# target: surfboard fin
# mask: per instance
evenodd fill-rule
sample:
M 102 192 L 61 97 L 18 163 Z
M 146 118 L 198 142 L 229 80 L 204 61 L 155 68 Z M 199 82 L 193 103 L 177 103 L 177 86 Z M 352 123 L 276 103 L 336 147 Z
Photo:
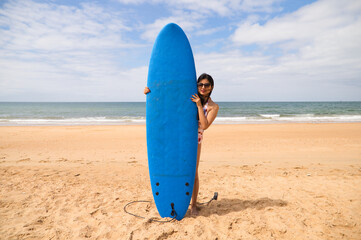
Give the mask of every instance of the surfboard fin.
M 177 217 L 176 212 L 174 208 L 174 203 L 171 203 L 171 209 L 172 207 L 171 216 L 175 216 L 176 218 L 176 215 Z

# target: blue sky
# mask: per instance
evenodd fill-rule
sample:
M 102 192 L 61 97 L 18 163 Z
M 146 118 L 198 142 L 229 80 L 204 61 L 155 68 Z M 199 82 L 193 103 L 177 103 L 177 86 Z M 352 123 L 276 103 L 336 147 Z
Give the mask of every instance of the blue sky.
M 171 21 L 181 26 L 189 38 L 193 51 L 198 75 L 204 72 L 211 74 L 215 80 L 215 88 L 212 94 L 214 101 L 361 101 L 361 0 L 351 0 L 286 1 L 278 0 L 152 0 L 62 1 L 9 0 L 0 2 L 0 101 L 144 101 L 143 89 L 146 84 L 149 59 L 154 41 L 161 28 Z

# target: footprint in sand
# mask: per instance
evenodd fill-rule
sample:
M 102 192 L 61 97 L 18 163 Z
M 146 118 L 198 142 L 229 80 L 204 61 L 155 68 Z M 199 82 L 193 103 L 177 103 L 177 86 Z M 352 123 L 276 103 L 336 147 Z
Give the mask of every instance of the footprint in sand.
M 39 163 L 49 163 L 51 161 L 45 160 L 40 160 Z
M 248 165 L 244 165 L 240 167 L 242 170 L 249 170 L 250 169 Z
M 57 162 L 67 162 L 69 160 L 65 158 L 59 158 L 61 159 L 57 160 Z
M 95 229 L 92 227 L 88 225 L 87 226 L 81 229 L 79 233 L 79 237 L 81 237 L 90 238 L 92 234 Z
M 32 231 L 35 230 L 36 226 L 42 225 L 46 220 L 48 218 L 45 216 L 41 216 L 39 217 L 34 221 L 30 223 L 23 225 L 24 228 L 27 228 L 28 231 Z
M 25 159 L 21 159 L 15 162 L 26 162 L 32 160 L 29 158 L 23 158 Z
M 293 168 L 299 170 L 304 169 L 308 169 L 303 166 L 298 166 Z
M 98 219 L 105 216 L 108 216 L 108 214 L 106 210 L 104 209 L 97 209 L 90 213 L 91 216 Z

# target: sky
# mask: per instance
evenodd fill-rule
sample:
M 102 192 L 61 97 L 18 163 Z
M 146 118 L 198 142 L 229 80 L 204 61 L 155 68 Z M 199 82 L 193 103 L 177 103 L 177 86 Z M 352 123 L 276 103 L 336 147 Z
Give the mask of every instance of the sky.
M 185 32 L 190 42 L 194 56 L 197 75 L 206 72 L 214 78 L 215 86 L 211 97 L 215 101 L 361 101 L 361 0 L 355 0 L 192 0 L 95 0 L 91 1 L 55 0 L 41 1 L 33 0 L 0 0 L 0 101 L 47 101 L 92 102 L 145 101 L 143 90 L 146 85 L 149 60 L 154 42 L 159 31 L 169 22 L 177 23 Z

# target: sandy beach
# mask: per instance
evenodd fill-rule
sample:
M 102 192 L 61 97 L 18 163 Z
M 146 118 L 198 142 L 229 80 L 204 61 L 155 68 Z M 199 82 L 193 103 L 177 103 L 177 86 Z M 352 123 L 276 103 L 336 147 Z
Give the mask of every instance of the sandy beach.
M 316 124 L 259 124 L 213 125 L 205 132 L 199 169 L 200 179 L 199 202 L 207 202 L 215 191 L 219 193 L 218 199 L 207 206 L 201 206 L 199 216 L 193 217 L 188 212 L 183 220 L 166 223 L 151 222 L 150 218 L 159 217 L 154 203 L 136 203 L 127 209 L 146 218 L 137 218 L 124 212 L 124 205 L 135 200 L 152 200 L 147 164 L 145 125 L 119 126 L 84 126 L 0 127 L 0 239 L 191 239 L 361 239 L 361 123 L 322 123 Z

